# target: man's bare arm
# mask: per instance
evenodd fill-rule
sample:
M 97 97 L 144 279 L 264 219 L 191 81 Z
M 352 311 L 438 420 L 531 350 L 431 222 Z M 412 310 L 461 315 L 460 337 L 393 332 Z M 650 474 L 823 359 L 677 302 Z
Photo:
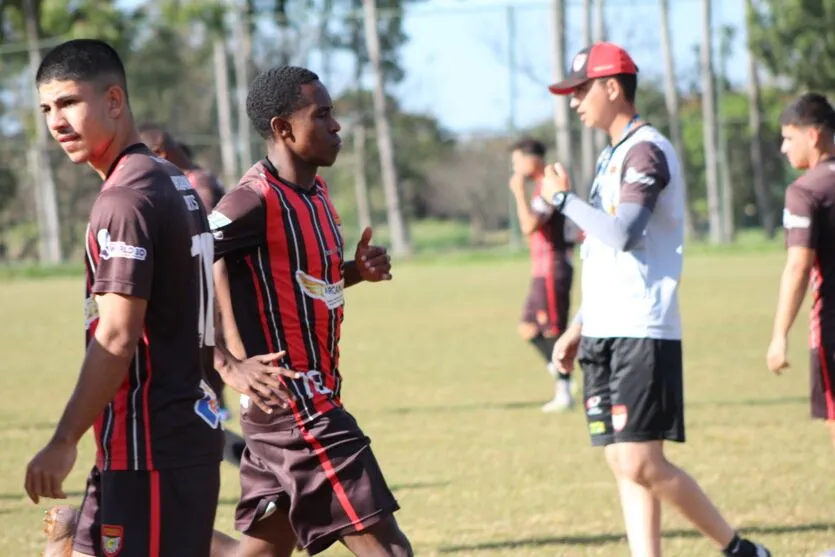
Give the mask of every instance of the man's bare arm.
M 130 363 L 136 352 L 138 342 L 143 332 L 147 301 L 140 298 L 111 293 L 96 296 L 99 316 L 93 340 L 89 344 L 82 366 L 78 381 L 55 431 L 54 441 L 76 445 L 114 397 L 125 380 Z

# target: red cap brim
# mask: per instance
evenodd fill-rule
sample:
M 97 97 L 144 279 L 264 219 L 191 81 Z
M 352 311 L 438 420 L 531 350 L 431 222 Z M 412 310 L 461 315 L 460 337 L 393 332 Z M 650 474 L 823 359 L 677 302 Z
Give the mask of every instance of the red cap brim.
M 579 87 L 589 81 L 589 78 L 576 76 L 574 77 L 570 77 L 564 80 L 549 86 L 548 88 L 551 93 L 555 95 L 570 95 Z

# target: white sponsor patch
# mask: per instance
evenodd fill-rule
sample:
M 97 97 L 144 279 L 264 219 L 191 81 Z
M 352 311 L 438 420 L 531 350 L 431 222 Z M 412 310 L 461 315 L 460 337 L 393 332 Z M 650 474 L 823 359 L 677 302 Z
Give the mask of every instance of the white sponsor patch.
M 646 185 L 650 186 L 656 183 L 653 177 L 638 171 L 634 167 L 629 167 L 625 172 L 623 180 L 624 183 L 630 183 L 632 184 L 637 183 Z
M 795 228 L 800 229 L 808 229 L 811 225 L 811 218 L 792 214 L 786 207 L 783 212 L 783 224 L 784 228 L 789 229 Z
M 196 211 L 199 209 L 199 205 L 194 195 L 185 195 L 184 198 L 186 204 L 189 211 Z
M 228 217 L 217 211 L 212 211 L 208 216 L 208 220 L 211 230 L 215 230 L 231 224 L 232 221 Z
M 99 255 L 102 260 L 108 260 L 112 258 L 120 258 L 144 261 L 147 256 L 147 249 L 139 246 L 133 246 L 120 241 L 113 241 L 107 229 L 100 229 L 97 235 L 97 239 L 100 250 Z
M 331 284 L 319 279 L 312 277 L 299 269 L 295 274 L 296 280 L 304 293 L 308 296 L 312 298 L 324 301 L 329 309 L 334 309 L 344 304 L 344 280 L 341 280 L 337 283 Z

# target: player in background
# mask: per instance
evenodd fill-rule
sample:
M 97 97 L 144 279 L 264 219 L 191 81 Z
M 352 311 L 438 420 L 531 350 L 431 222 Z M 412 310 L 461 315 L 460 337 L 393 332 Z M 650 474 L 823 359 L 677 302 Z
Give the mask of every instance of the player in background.
M 554 360 L 563 372 L 571 371 L 577 351 L 584 375 L 585 408 L 593 446 L 603 446 L 605 457 L 617 481 L 631 554 L 636 557 L 657 557 L 661 555 L 661 502 L 673 506 L 727 556 L 770 557 L 768 549 L 739 537 L 691 476 L 668 460 L 664 452 L 664 441 L 684 442 L 683 367 L 678 290 L 683 261 L 685 199 L 681 165 L 669 140 L 640 117 L 635 107 L 638 68 L 625 50 L 611 43 L 597 43 L 580 51 L 574 58 L 569 78 L 549 88 L 554 95 L 571 95 L 571 106 L 586 126 L 606 131 L 611 141 L 598 160 L 597 171 L 588 202 L 571 193 L 569 176 L 561 164 L 546 166 L 541 195 L 582 229 L 586 237 L 582 246 L 582 307 L 572 325 L 554 346 Z
M 772 337 L 767 353 L 767 367 L 777 375 L 789 366 L 787 358 L 788 334 L 796 318 L 810 282 L 812 287 L 812 305 L 809 324 L 811 403 L 811 414 L 814 419 L 824 420 L 833 443 L 835 443 L 835 143 L 835 111 L 824 95 L 808 93 L 799 97 L 786 107 L 780 119 L 783 141 L 781 150 L 793 168 L 804 170 L 804 174 L 786 189 L 783 216 L 787 257 L 780 284 Z
M 570 222 L 549 204 L 543 201 L 539 194 L 545 165 L 545 147 L 540 141 L 530 138 L 522 138 L 511 147 L 512 175 L 509 182 L 509 187 L 514 199 L 521 230 L 529 240 L 531 259 L 531 280 L 521 319 L 517 329 L 520 336 L 532 344 L 543 357 L 549 372 L 556 380 L 556 387 L 553 399 L 542 407 L 543 412 L 559 411 L 571 408 L 573 404 L 569 374 L 557 370 L 551 359 L 554 343 L 567 328 L 573 275 L 571 256 L 574 238 L 570 236 Z M 525 182 L 531 180 L 535 184 L 531 199 L 525 195 Z
M 73 163 L 90 165 L 104 182 L 90 212 L 86 241 L 86 277 L 85 323 L 87 348 L 78 380 L 50 441 L 27 465 L 25 484 L 26 493 L 37 504 L 41 497 L 66 498 L 62 485 L 77 458 L 77 442 L 92 426 L 98 450 L 80 515 L 70 511 L 69 523 L 76 524 L 75 555 L 93 555 L 206 557 L 210 546 L 218 494 L 222 439 L 214 394 L 205 382 L 204 370 L 213 360 L 233 384 L 267 411 L 290 400 L 274 375 L 282 370 L 257 362 L 241 365 L 222 347 L 215 347 L 212 279 L 213 239 L 202 204 L 179 169 L 153 155 L 140 141 L 130 108 L 124 69 L 118 54 L 105 42 L 82 38 L 59 44 L 44 57 L 36 73 L 39 102 L 49 130 Z
M 226 555 L 289 557 L 298 542 L 310 555 L 319 553 L 338 541 L 358 556 L 408 556 L 413 552 L 393 515 L 399 507 L 384 478 L 365 433 L 342 405 L 339 348 L 345 289 L 362 281 L 377 282 L 391 279 L 390 260 L 384 249 L 371 245 L 371 228 L 364 230 L 352 261 L 344 261 L 340 220 L 317 168 L 333 166 L 342 145 L 330 95 L 315 73 L 301 67 L 283 66 L 264 71 L 253 80 L 247 98 L 247 114 L 254 128 L 266 141 L 267 155 L 247 172 L 237 187 L 226 194 L 209 218 L 215 238 L 216 257 L 225 261 L 236 329 L 247 355 L 265 349 L 287 351 L 281 363 L 303 376 L 287 383 L 294 396 L 290 410 L 267 415 L 242 397 L 241 425 L 247 445 L 241 463 L 241 497 L 236 514 L 236 528 L 243 533 L 241 544 L 230 543 Z
M 167 160 L 178 167 L 198 193 L 207 211 L 211 212 L 224 194 L 225 190 L 216 175 L 198 166 L 193 160 L 187 149 L 175 140 L 167 130 L 154 123 L 145 123 L 139 126 L 139 131 L 142 142 L 146 145 L 159 157 Z M 208 382 L 217 395 L 220 406 L 221 421 L 229 420 L 229 412 L 224 396 L 224 382 L 217 370 L 211 370 L 208 374 Z

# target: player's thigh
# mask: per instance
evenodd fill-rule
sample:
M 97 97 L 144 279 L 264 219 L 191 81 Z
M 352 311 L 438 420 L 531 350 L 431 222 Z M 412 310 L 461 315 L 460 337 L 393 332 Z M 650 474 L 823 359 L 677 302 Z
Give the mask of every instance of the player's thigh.
M 101 483 L 101 472 L 94 466 L 87 479 L 84 497 L 81 504 L 73 542 L 73 555 L 97 556 L 101 554 L 100 547 L 101 538 L 100 531 L 100 505 Z
M 399 507 L 394 496 L 389 488 L 370 445 L 370 441 L 350 414 L 341 407 L 319 417 L 307 426 L 300 428 L 300 439 L 302 444 L 288 454 L 293 473 L 285 478 L 295 496 L 291 498 L 289 517 L 303 547 L 312 554 L 323 551 L 345 536 L 368 529 L 392 515 Z
M 102 473 L 101 494 L 101 554 L 107 557 L 204 557 L 209 555 L 219 490 L 220 475 L 219 464 L 155 471 L 106 471 Z
M 613 435 L 616 442 L 636 442 L 662 440 L 684 442 L 683 373 L 682 347 L 680 341 L 639 338 L 619 338 L 614 341 L 612 352 L 612 372 L 610 384 L 611 396 L 611 420 Z
M 281 524 L 274 519 L 266 520 L 273 514 L 280 513 L 286 517 L 290 507 L 290 499 L 288 491 L 280 479 L 289 475 L 287 455 L 294 445 L 299 443 L 298 427 L 292 415 L 272 421 L 259 410 L 255 411 L 255 407 L 242 408 L 241 423 L 246 444 L 241 457 L 239 474 L 241 495 L 236 508 L 235 529 L 247 535 L 257 527 L 257 538 L 272 540 L 274 544 L 281 545 L 280 540 L 285 538 L 287 533 L 284 528 L 277 528 L 275 532 L 269 533 L 271 527 Z M 296 535 L 290 531 L 290 541 L 295 544 Z
M 530 282 L 528 292 L 523 303 L 522 311 L 519 322 L 518 331 L 519 335 L 525 340 L 529 340 L 540 334 L 541 322 L 545 313 L 545 300 L 546 296 L 545 287 L 545 279 L 541 277 L 533 277 Z
M 297 546 L 297 539 L 286 512 L 282 510 L 277 511 L 253 523 L 242 536 L 235 557 L 290 557 Z
M 612 339 L 581 337 L 578 353 L 578 362 L 583 372 L 584 398 L 584 405 L 592 446 L 605 446 L 612 442 L 610 377 L 611 379 L 611 355 Z
M 818 347 L 810 350 L 810 392 L 811 414 L 812 418 L 830 421 L 835 419 L 835 349 L 835 341 L 826 342 L 827 339 L 819 343 Z

